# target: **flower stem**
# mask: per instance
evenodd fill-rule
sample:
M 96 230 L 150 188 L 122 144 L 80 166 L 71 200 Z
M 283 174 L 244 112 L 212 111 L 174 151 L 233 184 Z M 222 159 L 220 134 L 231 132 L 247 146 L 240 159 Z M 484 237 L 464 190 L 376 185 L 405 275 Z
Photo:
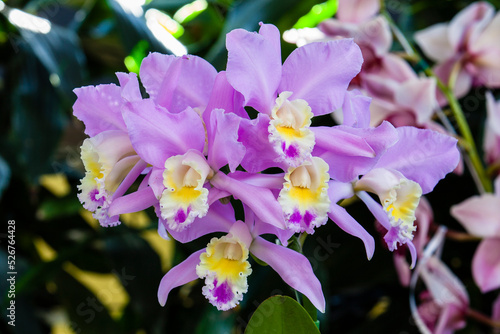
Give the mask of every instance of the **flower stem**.
M 467 316 L 477 321 L 487 325 L 493 328 L 500 328 L 500 321 L 496 321 L 478 311 L 469 308 L 467 311 Z
M 394 34 L 408 55 L 413 59 L 418 60 L 418 64 L 424 69 L 424 73 L 429 77 L 435 78 L 438 86 L 447 100 L 458 127 L 459 132 L 461 136 L 467 144 L 464 148 L 465 153 L 469 157 L 472 168 L 475 172 L 479 181 L 478 187 L 480 192 L 493 192 L 492 185 L 488 177 L 482 162 L 479 156 L 474 140 L 467 121 L 459 104 L 451 89 L 441 81 L 408 41 L 404 35 L 397 26 L 388 12 L 384 9 L 382 13 L 389 23 Z

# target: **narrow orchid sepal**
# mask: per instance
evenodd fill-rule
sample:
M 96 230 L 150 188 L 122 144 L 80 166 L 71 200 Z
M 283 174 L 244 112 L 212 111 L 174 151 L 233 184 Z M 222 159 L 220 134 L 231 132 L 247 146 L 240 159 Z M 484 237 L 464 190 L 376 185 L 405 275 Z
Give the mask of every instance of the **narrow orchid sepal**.
M 174 288 L 185 284 L 198 278 L 196 271 L 196 266 L 199 262 L 200 255 L 206 250 L 202 249 L 192 254 L 185 260 L 176 266 L 172 268 L 165 274 L 160 283 L 158 291 L 158 300 L 161 306 L 165 306 L 170 291 Z
M 321 284 L 314 274 L 310 263 L 305 256 L 293 250 L 280 245 L 271 243 L 260 237 L 256 237 L 250 247 L 251 253 L 272 267 L 282 278 L 291 287 L 304 294 L 319 311 L 325 313 L 326 302 L 321 288 Z

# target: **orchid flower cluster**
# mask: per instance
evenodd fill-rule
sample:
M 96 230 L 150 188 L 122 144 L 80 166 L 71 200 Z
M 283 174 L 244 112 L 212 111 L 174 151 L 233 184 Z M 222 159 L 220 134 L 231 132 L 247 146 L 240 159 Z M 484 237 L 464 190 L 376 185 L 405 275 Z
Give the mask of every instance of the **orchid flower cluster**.
M 375 252 L 375 238 L 340 205 L 343 200 L 355 197 L 362 200 L 384 230 L 384 239 L 390 251 L 409 248 L 414 268 L 418 251 L 413 242 L 416 231 L 415 221 L 422 195 L 431 192 L 439 180 L 456 168 L 460 158 L 456 139 L 444 133 L 411 126 L 397 126 L 369 115 L 375 101 L 353 86 L 374 60 L 367 57 L 362 44 L 351 38 L 310 43 L 294 50 L 282 64 L 280 33 L 274 25 L 261 23 L 259 33 L 238 29 L 228 32 L 226 40 L 228 58 L 226 70 L 218 72 L 207 61 L 192 55 L 179 57 L 151 52 L 142 62 L 139 75 L 141 84 L 134 73 L 117 73 L 119 85 L 107 84 L 77 88 L 73 114 L 85 123 L 87 137 L 80 150 L 86 173 L 79 186 L 79 200 L 105 228 L 120 224 L 120 215 L 153 207 L 158 219 L 158 234 L 185 244 L 204 235 L 220 232 L 207 245 L 168 271 L 159 284 L 158 300 L 164 306 L 172 289 L 199 278 L 204 280 L 203 294 L 218 310 L 229 310 L 239 304 L 248 289 L 248 277 L 252 274 L 251 254 L 273 268 L 288 285 L 305 295 L 319 311 L 325 312 L 325 300 L 320 283 L 306 256 L 286 246 L 294 235 L 321 233 L 321 226 L 329 222 L 361 240 L 369 260 Z M 314 126 L 315 118 L 335 111 L 343 116 L 339 126 Z M 237 220 L 231 201 L 241 200 L 245 221 Z M 420 87 L 421 79 L 414 77 L 405 92 L 415 92 L 412 85 Z M 400 96 L 390 96 L 397 103 L 405 103 Z
M 417 229 L 413 242 L 420 262 L 413 274 L 409 270 L 404 252 L 394 252 L 394 262 L 402 284 L 410 287 L 414 298 L 417 280 L 422 279 L 428 289 L 420 297 L 422 303 L 418 307 L 412 302 L 413 314 L 420 331 L 424 333 L 451 333 L 466 326 L 466 317 L 473 318 L 496 328 L 500 327 L 500 297 L 495 300 L 490 318 L 470 308 L 469 297 L 465 286 L 439 258 L 439 251 L 442 247 L 446 236 L 451 238 L 460 236 L 462 240 L 481 240 L 472 261 L 472 275 L 481 292 L 485 293 L 500 289 L 500 101 L 496 101 L 491 90 L 500 88 L 500 15 L 491 3 L 482 1 L 472 3 L 461 11 L 448 23 L 439 23 L 417 32 L 413 39 L 427 59 L 435 64 L 431 68 L 394 23 L 383 1 L 371 0 L 354 1 L 340 0 L 336 17 L 322 22 L 317 28 L 286 32 L 284 38 L 289 42 L 304 46 L 314 42 L 352 38 L 360 47 L 364 60 L 360 73 L 350 82 L 349 89 L 357 89 L 363 94 L 372 98 L 370 107 L 371 115 L 370 125 L 376 126 L 388 121 L 400 131 L 410 126 L 434 130 L 455 137 L 461 137 L 464 148 L 462 158 L 454 172 L 461 174 L 464 160 L 475 177 L 479 194 L 451 207 L 450 214 L 463 226 L 467 233 L 455 231 L 445 231 L 431 235 L 438 225 L 434 222 L 432 209 L 428 201 L 422 197 L 414 213 Z M 484 155 L 481 159 L 458 101 L 474 88 L 486 88 L 486 118 L 482 141 Z M 394 36 L 405 52 L 391 52 Z M 441 108 L 448 108 L 455 121 L 454 127 Z M 341 121 L 345 113 L 334 113 L 335 119 Z M 423 68 L 423 74 L 417 73 L 413 68 Z M 371 170 L 358 181 L 362 183 Z

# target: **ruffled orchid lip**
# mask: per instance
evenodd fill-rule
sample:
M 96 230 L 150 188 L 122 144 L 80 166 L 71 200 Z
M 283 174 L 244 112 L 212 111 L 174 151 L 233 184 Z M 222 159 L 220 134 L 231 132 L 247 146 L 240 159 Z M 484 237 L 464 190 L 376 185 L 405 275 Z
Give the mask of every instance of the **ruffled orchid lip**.
M 328 172 L 329 166 L 321 158 L 313 157 L 310 161 L 296 168 L 290 167 L 284 178 L 285 181 L 279 195 L 278 200 L 283 210 L 288 228 L 296 232 L 306 232 L 310 234 L 315 233 L 313 229 L 326 223 L 328 219 L 327 215 L 330 205 L 330 200 L 328 194 L 328 182 L 330 179 Z

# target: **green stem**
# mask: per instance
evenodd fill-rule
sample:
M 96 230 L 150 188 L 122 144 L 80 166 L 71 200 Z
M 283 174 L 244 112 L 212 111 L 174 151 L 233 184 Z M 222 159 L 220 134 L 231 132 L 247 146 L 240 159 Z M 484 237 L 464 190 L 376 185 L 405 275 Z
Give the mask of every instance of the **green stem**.
M 457 124 L 459 132 L 461 136 L 467 144 L 464 148 L 465 153 L 469 157 L 471 165 L 477 176 L 479 191 L 482 192 L 493 192 L 492 185 L 488 177 L 483 164 L 479 156 L 471 131 L 461 108 L 451 89 L 440 80 L 408 41 L 399 29 L 387 11 L 384 9 L 382 13 L 389 23 L 394 34 L 410 57 L 418 60 L 418 64 L 422 66 L 426 75 L 435 79 L 439 88 L 446 98 Z

